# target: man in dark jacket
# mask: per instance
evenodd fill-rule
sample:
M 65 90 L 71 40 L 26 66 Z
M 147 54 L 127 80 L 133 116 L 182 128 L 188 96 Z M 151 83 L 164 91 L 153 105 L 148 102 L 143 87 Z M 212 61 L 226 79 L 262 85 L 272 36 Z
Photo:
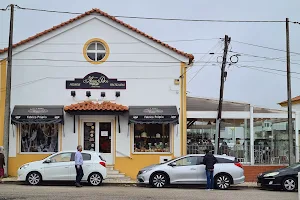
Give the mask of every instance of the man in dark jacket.
M 203 163 L 206 166 L 205 171 L 206 169 L 207 183 L 207 190 L 213 190 L 214 186 L 214 179 L 213 175 L 214 171 L 214 164 L 218 163 L 217 162 L 217 160 L 214 156 L 209 150 L 205 150 L 206 155 L 204 156 Z

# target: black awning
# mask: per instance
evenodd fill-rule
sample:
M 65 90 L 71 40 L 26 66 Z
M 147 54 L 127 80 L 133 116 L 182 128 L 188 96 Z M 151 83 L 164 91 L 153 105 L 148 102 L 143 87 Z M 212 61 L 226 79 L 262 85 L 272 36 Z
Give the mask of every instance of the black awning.
M 63 123 L 64 121 L 64 114 L 63 110 L 64 106 L 59 106 L 61 105 L 55 106 L 45 106 L 37 105 L 31 106 L 27 105 L 25 106 L 21 105 L 17 105 L 16 107 L 15 105 L 13 112 L 11 116 L 11 122 L 12 124 L 23 123 Z
M 151 124 L 163 124 L 178 123 L 178 119 L 179 117 L 178 112 L 176 106 L 129 106 L 129 121 L 130 123 Z

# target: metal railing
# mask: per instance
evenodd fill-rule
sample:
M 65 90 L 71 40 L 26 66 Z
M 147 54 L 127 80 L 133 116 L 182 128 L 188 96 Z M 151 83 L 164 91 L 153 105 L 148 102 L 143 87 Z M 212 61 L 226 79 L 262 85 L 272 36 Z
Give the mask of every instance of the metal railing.
M 289 156 L 288 148 L 287 146 L 282 144 L 283 145 L 278 145 L 275 147 L 268 147 L 260 145 L 255 145 L 254 148 L 254 163 L 259 165 L 264 164 L 270 164 L 274 165 L 287 164 L 289 163 Z M 229 146 L 221 145 L 218 152 L 219 155 L 227 154 L 225 155 L 236 157 L 239 162 L 248 163 L 252 162 L 251 161 L 251 153 L 250 155 L 251 150 L 250 145 L 239 145 Z M 206 149 L 211 150 L 214 154 L 214 146 L 212 145 L 204 145 L 192 144 L 188 144 L 187 147 L 187 154 L 204 154 Z M 296 160 L 295 159 L 295 152 L 296 148 L 294 146 L 294 150 L 292 159 Z

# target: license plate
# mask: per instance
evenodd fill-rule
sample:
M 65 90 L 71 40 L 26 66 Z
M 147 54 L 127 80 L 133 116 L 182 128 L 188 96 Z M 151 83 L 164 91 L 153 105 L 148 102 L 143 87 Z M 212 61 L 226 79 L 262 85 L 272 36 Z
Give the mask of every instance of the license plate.
M 257 183 L 257 186 L 260 187 L 261 187 L 261 183 Z

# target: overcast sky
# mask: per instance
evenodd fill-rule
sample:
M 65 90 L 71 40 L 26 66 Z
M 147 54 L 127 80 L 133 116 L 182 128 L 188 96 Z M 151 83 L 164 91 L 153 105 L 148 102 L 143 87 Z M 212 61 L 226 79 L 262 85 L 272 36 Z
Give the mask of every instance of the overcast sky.
M 207 52 L 222 53 L 223 43 L 217 40 L 227 34 L 232 38 L 229 57 L 237 52 L 241 54 L 238 64 L 228 69 L 228 76 L 225 84 L 224 99 L 227 100 L 247 102 L 255 105 L 273 108 L 278 107 L 277 103 L 287 99 L 285 72 L 279 72 L 286 69 L 285 52 L 250 46 L 236 42 L 238 41 L 286 50 L 285 23 L 224 23 L 167 21 L 132 19 L 120 19 L 160 40 L 209 39 L 192 41 L 169 42 L 170 45 L 184 51 L 195 55 L 195 62 L 199 61 L 188 73 L 188 80 L 193 79 L 188 84 L 189 95 L 212 98 L 219 98 L 220 72 L 220 64 L 211 64 L 217 61 L 220 54 L 213 56 L 207 54 Z M 215 0 L 147 0 L 112 0 L 108 1 L 92 0 L 53 0 L 49 1 L 33 0 L 22 1 L 18 0 L 0 0 L 0 8 L 4 8 L 11 3 L 24 7 L 77 12 L 84 12 L 96 7 L 112 15 L 172 18 L 205 19 L 242 20 L 284 20 L 287 16 L 292 21 L 300 21 L 300 16 L 299 12 L 300 0 L 263 0 L 242 1 L 236 0 L 219 1 Z M 74 17 L 74 15 L 49 13 L 31 11 L 15 10 L 14 43 L 26 38 L 60 23 Z M 296 73 L 292 74 L 292 97 L 300 95 L 300 54 L 291 54 L 291 70 Z M 0 11 L 0 48 L 6 47 L 8 42 L 9 12 Z M 291 52 L 300 52 L 300 25 L 290 23 L 290 32 Z M 277 58 L 282 56 L 282 60 L 271 60 L 268 58 Z M 263 68 L 271 68 L 279 71 L 270 70 Z

